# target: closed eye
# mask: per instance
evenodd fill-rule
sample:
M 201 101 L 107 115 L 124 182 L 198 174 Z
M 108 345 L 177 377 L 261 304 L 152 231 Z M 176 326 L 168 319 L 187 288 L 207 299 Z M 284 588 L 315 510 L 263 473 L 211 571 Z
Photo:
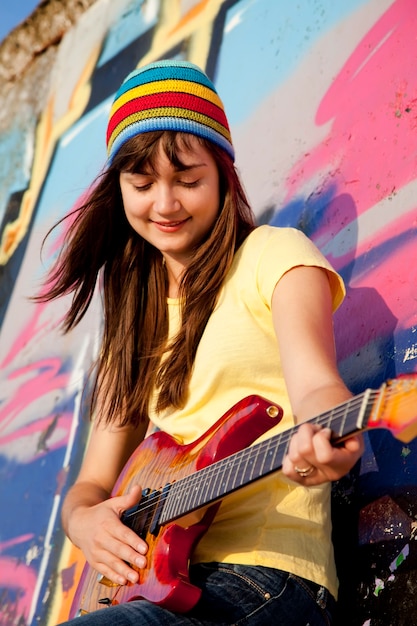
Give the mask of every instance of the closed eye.
M 145 184 L 139 185 L 133 185 L 133 187 L 136 191 L 140 192 L 149 190 L 152 185 L 152 183 L 150 182 Z
M 184 186 L 182 187 L 192 188 L 198 186 L 200 179 L 195 179 L 197 180 L 186 181 L 188 180 L 182 180 L 178 181 L 180 185 Z

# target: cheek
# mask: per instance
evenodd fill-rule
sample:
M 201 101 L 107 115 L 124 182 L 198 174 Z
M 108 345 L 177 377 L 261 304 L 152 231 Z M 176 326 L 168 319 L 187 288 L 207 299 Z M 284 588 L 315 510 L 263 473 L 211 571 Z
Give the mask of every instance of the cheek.
M 124 202 L 123 201 L 123 206 L 125 215 L 129 223 L 132 225 L 133 217 L 132 211 L 130 210 L 130 206 L 128 203 Z
M 136 194 L 130 193 L 126 193 L 122 195 L 123 206 L 127 219 L 141 217 L 145 210 L 143 201 Z
M 220 204 L 220 198 L 219 194 L 215 194 L 217 195 L 214 195 L 210 202 L 208 206 L 207 215 L 208 213 L 208 218 L 211 222 L 212 223 L 216 220 L 219 214 L 221 209 Z

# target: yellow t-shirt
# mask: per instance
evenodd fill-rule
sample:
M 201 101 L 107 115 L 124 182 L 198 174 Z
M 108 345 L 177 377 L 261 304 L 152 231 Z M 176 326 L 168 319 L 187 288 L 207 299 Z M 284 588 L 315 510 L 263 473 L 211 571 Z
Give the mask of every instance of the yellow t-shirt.
M 265 439 L 294 425 L 281 366 L 279 353 L 271 315 L 271 302 L 274 289 L 281 277 L 291 268 L 302 265 L 322 267 L 328 272 L 335 310 L 345 295 L 342 281 L 321 253 L 303 233 L 295 229 L 260 226 L 251 233 L 239 249 L 220 293 L 217 305 L 207 324 L 197 351 L 186 404 L 181 410 L 169 409 L 161 414 L 152 413 L 151 420 L 158 427 L 185 444 L 195 440 L 242 398 L 257 393 L 284 408 L 284 416 L 279 424 L 257 440 Z M 333 595 L 337 596 L 337 581 L 331 539 L 330 502 L 330 485 L 308 488 L 294 484 L 279 471 L 225 497 L 213 523 L 194 551 L 193 562 L 215 561 L 274 567 L 306 578 L 326 587 Z M 170 336 L 178 329 L 180 304 L 177 300 L 169 299 Z

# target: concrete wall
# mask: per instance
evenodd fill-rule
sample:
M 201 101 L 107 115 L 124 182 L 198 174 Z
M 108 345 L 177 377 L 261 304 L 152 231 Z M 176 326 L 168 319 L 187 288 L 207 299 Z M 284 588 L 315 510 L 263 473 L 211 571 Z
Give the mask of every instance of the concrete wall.
M 58 327 L 66 302 L 40 306 L 28 302 L 59 248 L 63 230 L 53 233 L 40 255 L 41 242 L 50 226 L 77 204 L 105 160 L 104 131 L 112 96 L 123 77 L 138 64 L 164 57 L 186 58 L 202 66 L 213 78 L 226 105 L 237 152 L 237 163 L 259 221 L 304 229 L 339 270 L 347 283 L 347 299 L 334 319 L 339 360 L 344 379 L 355 393 L 381 385 L 385 379 L 415 372 L 417 364 L 417 72 L 417 6 L 414 0 L 151 0 L 91 0 L 55 31 L 45 13 L 35 13 L 35 22 L 47 41 L 35 50 L 39 37 L 34 37 L 25 61 L 14 71 L 13 59 L 22 59 L 22 42 L 0 49 L 0 165 L 0 503 L 0 625 L 53 625 L 65 617 L 82 563 L 80 555 L 64 540 L 59 518 L 60 504 L 80 465 L 89 429 L 84 413 L 84 388 L 100 331 L 100 307 L 95 301 L 86 320 L 71 336 L 61 337 Z M 417 621 L 417 442 L 402 443 L 383 429 L 366 435 L 367 451 L 355 471 L 334 487 L 335 539 L 340 567 L 341 597 L 347 625 L 400 626 Z M 59 14 L 81 4 L 69 1 L 54 6 Z M 411 416 L 417 403 L 413 402 L 397 410 Z M 383 410 L 384 416 L 398 407 L 396 399 Z

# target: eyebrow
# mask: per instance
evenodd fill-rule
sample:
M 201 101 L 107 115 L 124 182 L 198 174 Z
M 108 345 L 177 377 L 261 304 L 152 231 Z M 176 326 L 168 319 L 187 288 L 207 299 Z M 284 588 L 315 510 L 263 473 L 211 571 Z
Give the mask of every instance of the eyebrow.
M 195 169 L 207 166 L 208 165 L 204 162 L 196 162 L 198 163 L 182 164 L 181 167 L 175 167 L 174 165 L 174 169 L 177 171 L 185 171 L 193 169 Z
M 204 167 L 208 165 L 204 162 L 195 162 L 197 163 L 183 164 L 180 166 L 175 166 L 173 165 L 175 172 L 183 172 Z M 150 170 L 144 169 L 139 169 L 131 171 L 126 169 L 126 173 L 134 175 L 140 175 L 147 176 L 152 175 L 152 167 Z

